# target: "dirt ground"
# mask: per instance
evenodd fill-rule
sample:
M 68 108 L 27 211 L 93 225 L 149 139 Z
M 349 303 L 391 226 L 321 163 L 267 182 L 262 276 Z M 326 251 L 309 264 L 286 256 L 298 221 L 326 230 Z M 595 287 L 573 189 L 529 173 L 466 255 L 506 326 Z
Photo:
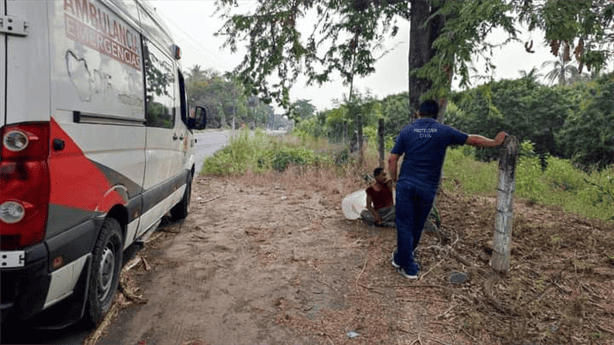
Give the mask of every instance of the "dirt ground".
M 443 225 L 435 232 L 425 232 L 416 256 L 422 265 L 422 276 L 412 282 L 397 274 L 388 260 L 396 244 L 395 229 L 372 227 L 344 219 L 340 207 L 342 197 L 367 184 L 357 178 L 336 178 L 327 172 L 311 171 L 236 177 L 197 177 L 194 182 L 189 216 L 182 224 L 168 224 L 154 234 L 143 250 L 126 265 L 114 310 L 119 312 L 99 338 L 88 339 L 98 344 L 181 345 L 248 344 L 614 344 L 614 233 L 612 224 L 578 217 L 561 211 L 520 201 L 516 203 L 511 268 L 507 276 L 492 274 L 489 264 L 495 212 L 494 199 L 464 196 L 454 190 L 442 192 L 437 199 Z M 463 283 L 450 283 L 449 278 L 455 272 L 466 273 L 468 280 Z

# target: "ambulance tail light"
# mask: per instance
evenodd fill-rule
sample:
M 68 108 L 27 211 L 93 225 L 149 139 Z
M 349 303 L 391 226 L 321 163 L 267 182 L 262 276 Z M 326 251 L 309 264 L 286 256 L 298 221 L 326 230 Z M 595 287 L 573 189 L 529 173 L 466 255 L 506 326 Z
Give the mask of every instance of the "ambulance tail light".
M 0 132 L 2 141 L 0 164 L 0 235 L 3 239 L 0 244 L 2 250 L 14 250 L 40 242 L 44 238 L 47 220 L 50 185 L 48 166 L 47 160 L 49 155 L 49 135 L 50 129 L 48 121 L 43 123 L 30 123 L 5 126 Z
M 49 153 L 49 122 L 41 123 L 5 126 L 2 131 L 2 160 L 8 159 L 15 161 L 27 161 L 46 160 Z

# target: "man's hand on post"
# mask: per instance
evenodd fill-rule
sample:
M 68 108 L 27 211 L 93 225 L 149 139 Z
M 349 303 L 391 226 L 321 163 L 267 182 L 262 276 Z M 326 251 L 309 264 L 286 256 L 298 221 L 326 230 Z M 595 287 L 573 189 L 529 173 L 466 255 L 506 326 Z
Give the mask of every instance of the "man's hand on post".
M 496 136 L 494 140 L 497 147 L 503 144 L 506 136 L 508 134 L 502 131 L 496 135 Z
M 478 135 L 469 135 L 467 139 L 466 144 L 476 147 L 481 147 L 486 148 L 499 146 L 503 144 L 507 134 L 503 131 L 498 133 L 495 139 L 491 139 Z

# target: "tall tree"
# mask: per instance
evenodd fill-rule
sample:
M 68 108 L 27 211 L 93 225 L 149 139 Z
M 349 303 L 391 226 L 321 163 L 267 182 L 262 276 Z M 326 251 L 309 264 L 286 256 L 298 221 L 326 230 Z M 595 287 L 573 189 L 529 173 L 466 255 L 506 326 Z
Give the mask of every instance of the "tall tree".
M 612 167 L 614 160 L 612 153 L 614 145 L 614 138 L 612 134 L 612 125 L 614 121 L 614 75 L 610 73 L 591 82 L 575 84 L 572 89 L 573 95 L 566 97 L 566 101 L 576 103 L 576 110 L 569 113 L 560 131 L 557 132 L 556 143 L 564 153 L 566 158 L 570 158 L 573 162 L 588 166 L 595 166 L 599 168 Z
M 520 22 L 527 24 L 530 30 L 541 29 L 544 33 L 544 39 L 550 46 L 552 55 L 557 56 L 562 53 L 563 59 L 568 61 L 575 57 L 579 65 L 577 72 L 581 73 L 585 66 L 589 71 L 593 68 L 600 70 L 611 56 L 612 46 L 614 42 L 614 29 L 611 24 L 614 17 L 614 2 L 607 0 L 568 1 L 538 1 L 516 0 L 512 2 L 515 10 L 519 15 Z
M 288 117 L 298 123 L 303 120 L 315 115 L 316 107 L 311 104 L 311 101 L 305 99 L 301 99 L 292 103 L 289 108 Z
M 521 77 L 526 80 L 530 82 L 537 82 L 537 79 L 543 76 L 543 74 L 539 73 L 538 68 L 534 67 L 528 72 L 525 70 L 520 70 Z
M 206 107 L 208 111 L 208 116 L 212 126 L 229 126 L 233 124 L 233 120 L 241 122 L 248 122 L 252 124 L 263 124 L 267 122 L 273 109 L 264 104 L 256 97 L 246 97 L 244 87 L 240 81 L 231 74 L 223 75 L 216 71 L 211 69 L 203 70 L 197 65 L 189 69 L 186 85 L 189 101 L 197 105 L 201 105 Z
M 203 70 L 202 70 L 200 65 L 196 64 L 196 65 L 192 66 L 187 73 L 187 76 L 188 80 L 194 81 L 198 81 L 203 79 L 207 77 L 207 72 Z M 208 72 L 212 72 L 211 70 Z
M 381 111 L 385 121 L 384 125 L 385 127 L 385 134 L 396 136 L 404 126 L 406 126 L 411 115 L 411 110 L 409 107 L 407 91 L 400 94 L 388 96 L 382 100 Z
M 260 95 L 265 99 L 274 100 L 286 108 L 290 103 L 288 91 L 300 75 L 306 76 L 308 84 L 322 84 L 331 80 L 333 74 L 340 74 L 344 84 L 350 86 L 355 77 L 365 76 L 374 72 L 374 63 L 378 57 L 375 53 L 382 50 L 384 39 L 388 36 L 395 36 L 398 31 L 397 21 L 402 17 L 407 18 L 409 6 L 407 1 L 387 1 L 309 0 L 305 1 L 285 0 L 260 1 L 254 14 L 238 14 L 233 12 L 238 4 L 236 0 L 215 0 L 218 7 L 227 21 L 217 34 L 226 36 L 226 46 L 233 51 L 237 51 L 237 45 L 246 42 L 248 53 L 237 69 L 238 75 L 248 88 L 249 92 Z M 316 16 L 316 23 L 310 34 L 304 37 L 302 33 L 309 30 L 301 27 L 298 21 L 312 14 Z
M 443 99 L 450 93 L 451 78 L 459 77 L 461 86 L 469 84 L 472 59 L 476 53 L 483 56 L 487 73 L 493 69 L 489 54 L 495 47 L 485 39 L 496 28 L 501 28 L 510 35 L 504 43 L 516 40 L 516 27 L 520 22 L 528 25 L 529 30 L 542 29 L 545 33 L 544 39 L 552 45 L 552 51 L 561 42 L 568 42 L 575 47 L 573 52 L 582 70 L 583 66 L 597 68 L 605 63 L 609 51 L 607 45 L 612 45 L 611 26 L 614 3 L 608 0 L 576 1 L 487 0 L 465 1 L 421 0 L 280 0 L 260 1 L 254 13 L 246 14 L 232 13 L 238 6 L 237 0 L 215 0 L 227 21 L 217 34 L 227 36 L 226 45 L 233 51 L 237 51 L 237 45 L 246 42 L 248 52 L 237 70 L 239 78 L 246 84 L 248 93 L 257 93 L 269 100 L 273 99 L 285 106 L 289 105 L 289 89 L 301 74 L 307 76 L 308 82 L 321 84 L 329 81 L 334 73 L 339 73 L 346 84 L 351 85 L 353 78 L 367 75 L 374 72 L 375 52 L 382 47 L 386 37 L 395 35 L 398 31 L 397 20 L 411 19 L 409 60 L 410 74 L 409 95 L 412 109 L 416 109 L 420 100 L 426 98 Z M 311 34 L 303 38 L 299 20 L 309 15 L 315 16 L 316 24 Z M 528 54 L 532 51 L 532 42 L 525 45 Z
M 558 59 L 546 61 L 542 64 L 542 68 L 547 68 L 545 67 L 551 66 L 551 68 L 544 77 L 551 85 L 556 81 L 559 85 L 563 86 L 567 84 L 567 81 L 572 79 L 576 75 L 578 74 L 578 68 L 575 66 L 573 64 L 569 58 L 565 58 L 564 54 L 560 53 Z
M 411 18 L 408 61 L 409 69 L 409 82 L 408 86 L 409 94 L 409 104 L 412 114 L 418 111 L 420 103 L 420 97 L 431 89 L 433 81 L 429 78 L 418 74 L 419 70 L 425 66 L 432 58 L 435 53 L 433 42 L 440 36 L 445 20 L 445 15 L 435 15 L 439 8 L 437 2 L 423 1 L 415 0 L 411 2 Z M 442 111 L 438 117 L 441 122 Z M 432 21 L 428 19 L 432 17 Z

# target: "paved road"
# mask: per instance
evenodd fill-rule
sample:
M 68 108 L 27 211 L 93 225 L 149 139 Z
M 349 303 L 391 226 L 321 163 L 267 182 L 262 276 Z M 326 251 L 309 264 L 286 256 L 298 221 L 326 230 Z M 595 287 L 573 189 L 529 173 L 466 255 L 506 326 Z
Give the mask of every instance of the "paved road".
M 58 331 L 44 331 L 13 327 L 12 329 L 0 328 L 0 344 L 56 344 L 81 345 L 83 340 L 88 334 L 92 330 L 81 324 L 77 324 Z M 221 149 L 228 144 L 232 132 L 228 130 L 224 131 L 216 130 L 206 130 L 195 135 L 197 142 L 195 146 L 196 164 L 196 168 L 199 172 L 206 157 L 213 155 L 217 150 Z
M 196 169 L 199 173 L 206 157 L 213 155 L 216 151 L 221 149 L 228 144 L 233 131 L 227 130 L 222 131 L 218 130 L 207 130 L 198 134 L 197 132 L 195 136 L 197 141 L 195 145 Z
M 202 169 L 202 165 L 206 157 L 213 155 L 216 151 L 221 149 L 228 144 L 234 132 L 230 130 L 221 131 L 217 129 L 203 131 L 195 135 L 197 142 L 195 145 L 196 165 L 196 170 L 199 171 Z M 266 133 L 273 136 L 284 136 L 287 131 L 273 130 L 267 130 Z

